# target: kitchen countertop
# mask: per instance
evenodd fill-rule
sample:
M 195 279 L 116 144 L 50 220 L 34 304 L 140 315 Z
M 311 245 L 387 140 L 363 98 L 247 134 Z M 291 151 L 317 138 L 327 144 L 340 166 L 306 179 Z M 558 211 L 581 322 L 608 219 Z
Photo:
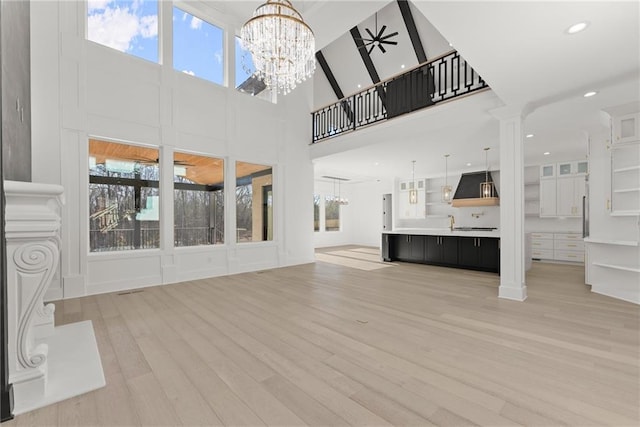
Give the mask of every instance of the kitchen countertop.
M 382 231 L 383 234 L 415 235 L 427 235 L 446 236 L 481 237 L 491 237 L 498 238 L 500 237 L 500 233 L 499 229 L 490 231 L 482 230 L 472 230 L 468 231 L 456 230 L 451 231 L 449 228 L 399 228 L 391 231 Z

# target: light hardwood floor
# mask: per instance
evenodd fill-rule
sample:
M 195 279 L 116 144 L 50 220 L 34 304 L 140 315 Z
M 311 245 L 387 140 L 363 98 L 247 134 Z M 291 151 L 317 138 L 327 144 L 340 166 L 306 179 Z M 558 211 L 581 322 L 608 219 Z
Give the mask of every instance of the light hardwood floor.
M 591 293 L 584 283 L 583 267 L 536 263 L 527 276 L 529 298 L 523 303 L 497 299 L 498 275 L 400 263 L 377 268 L 375 249 L 350 247 L 321 251 L 336 261 L 154 287 L 125 294 L 107 294 L 57 302 L 56 324 L 92 319 L 107 381 L 105 388 L 22 415 L 2 426 L 81 425 L 279 425 L 417 425 L 489 425 L 615 425 L 639 426 L 639 306 Z

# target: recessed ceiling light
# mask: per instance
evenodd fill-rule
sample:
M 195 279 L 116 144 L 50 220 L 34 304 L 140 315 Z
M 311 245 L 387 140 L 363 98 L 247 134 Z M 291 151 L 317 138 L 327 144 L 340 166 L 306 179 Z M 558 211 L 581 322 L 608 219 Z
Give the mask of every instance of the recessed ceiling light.
M 448 44 L 450 45 L 448 46 L 453 47 L 453 44 L 451 43 Z
M 361 84 L 358 84 L 357 87 L 360 88 L 361 88 Z
M 546 151 L 548 152 L 544 152 L 543 155 L 548 156 L 546 155 L 550 155 L 550 152 Z
M 374 165 L 374 166 L 378 166 L 379 164 L 379 162 L 375 162 Z
M 573 25 L 569 27 L 566 31 L 566 33 L 571 35 L 574 34 L 578 33 L 584 30 L 589 26 L 589 22 L 585 21 L 584 22 L 580 22 Z
M 533 134 L 528 134 L 527 133 L 526 138 L 531 138 L 535 135 Z
M 467 163 L 466 165 L 467 167 L 471 166 L 471 163 Z
M 403 64 L 401 64 L 400 68 L 403 69 L 405 68 L 405 65 Z
M 591 91 L 586 93 L 582 96 L 586 98 L 591 97 L 597 94 L 597 92 L 595 91 Z

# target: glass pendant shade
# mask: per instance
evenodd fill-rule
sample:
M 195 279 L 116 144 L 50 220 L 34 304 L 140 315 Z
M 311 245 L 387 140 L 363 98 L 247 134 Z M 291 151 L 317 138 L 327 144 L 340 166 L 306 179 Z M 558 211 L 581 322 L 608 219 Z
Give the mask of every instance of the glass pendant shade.
M 442 202 L 445 203 L 451 203 L 452 197 L 452 188 L 448 183 L 448 160 L 449 154 L 448 154 L 444 156 L 445 158 L 445 183 L 441 188 Z
M 416 189 L 412 189 L 409 193 L 409 203 L 412 204 L 417 204 L 418 202 L 418 194 Z
M 449 185 L 444 185 L 441 190 L 442 192 L 442 202 L 446 203 L 450 203 L 452 198 L 452 187 Z
M 417 188 L 415 180 L 415 160 L 413 160 L 412 163 L 412 180 L 410 185 L 409 198 L 409 203 L 412 204 L 417 204 L 418 202 L 418 195 Z
M 495 197 L 493 182 L 489 181 L 488 174 L 488 153 L 489 147 L 484 148 L 485 152 L 485 162 L 486 166 L 485 175 L 485 182 L 480 184 L 480 190 L 481 198 L 491 198 Z
M 256 9 L 252 18 L 245 23 L 241 30 L 241 38 L 243 47 L 251 52 L 256 72 L 256 76 L 263 81 L 268 88 L 279 93 L 287 94 L 304 80 L 312 75 L 315 69 L 315 40 L 313 32 L 290 2 L 286 0 L 269 0 Z

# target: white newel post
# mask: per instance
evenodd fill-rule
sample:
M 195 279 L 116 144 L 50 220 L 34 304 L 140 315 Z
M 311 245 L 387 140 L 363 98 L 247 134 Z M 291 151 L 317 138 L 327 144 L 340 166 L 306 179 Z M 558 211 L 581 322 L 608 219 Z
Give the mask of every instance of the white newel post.
M 523 116 L 521 110 L 506 109 L 491 112 L 500 120 L 500 213 L 501 247 L 499 298 L 523 301 L 527 298 L 527 289 L 525 281 L 525 270 L 524 201 L 524 161 L 522 128 Z
M 8 347 L 9 383 L 13 384 L 14 398 L 14 416 L 22 413 L 104 386 L 104 376 L 91 321 L 86 321 L 54 327 L 54 304 L 44 304 L 43 298 L 59 266 L 60 252 L 60 231 L 61 225 L 60 208 L 63 201 L 63 187 L 55 185 L 5 181 L 4 186 L 6 200 L 5 227 L 7 247 Z
M 53 315 L 55 308 L 53 304 L 44 304 L 43 298 L 59 264 L 60 242 L 59 234 L 61 223 L 59 213 L 59 206 L 62 202 L 63 187 L 56 185 L 36 184 L 25 182 L 5 181 L 6 207 L 7 275 L 8 287 L 8 344 L 9 382 L 13 384 L 15 397 L 26 395 L 37 397 L 44 396 L 47 381 L 48 355 L 48 345 L 42 340 L 53 333 L 54 324 Z

